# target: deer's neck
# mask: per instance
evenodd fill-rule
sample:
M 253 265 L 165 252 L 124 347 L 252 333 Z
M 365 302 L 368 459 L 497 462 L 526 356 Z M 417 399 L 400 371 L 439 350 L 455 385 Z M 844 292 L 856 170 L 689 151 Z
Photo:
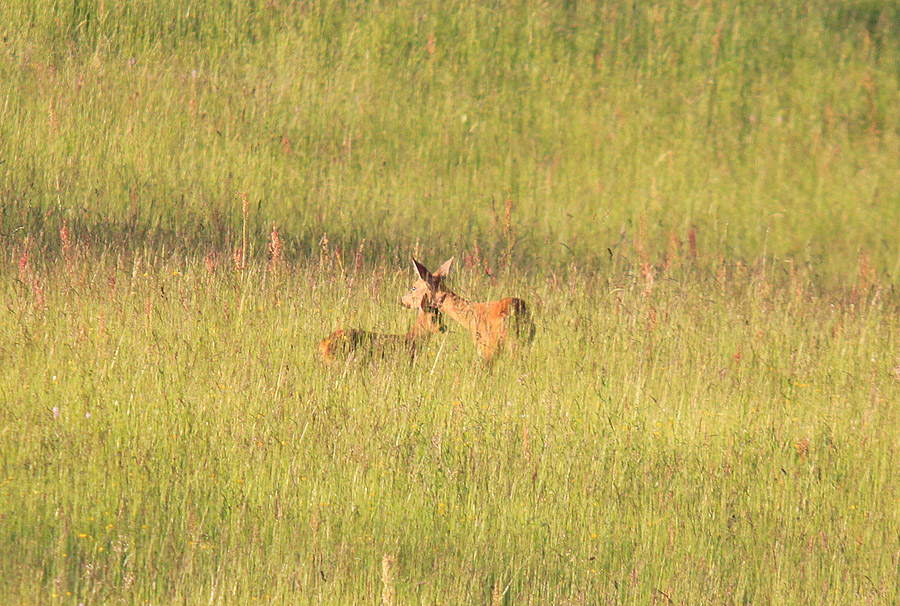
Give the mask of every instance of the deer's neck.
M 439 309 L 461 325 L 471 330 L 475 324 L 475 317 L 473 304 L 451 291 L 443 291 L 440 295 L 438 302 Z

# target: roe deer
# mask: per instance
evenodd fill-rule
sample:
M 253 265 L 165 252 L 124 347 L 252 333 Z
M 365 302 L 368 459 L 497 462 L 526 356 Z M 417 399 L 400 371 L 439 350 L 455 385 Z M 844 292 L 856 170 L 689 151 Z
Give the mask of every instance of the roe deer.
M 535 333 L 535 326 L 526 304 L 522 299 L 511 297 L 493 301 L 478 303 L 469 302 L 445 287 L 443 281 L 449 273 L 454 258 L 447 260 L 435 273 L 430 273 L 424 266 L 413 258 L 413 262 L 419 279 L 415 281 L 411 289 L 401 300 L 408 307 L 424 304 L 435 307 L 439 311 L 445 313 L 471 332 L 472 337 L 478 351 L 485 361 L 489 362 L 501 347 L 511 348 L 517 342 L 530 343 Z
M 434 333 L 446 331 L 441 313 L 435 308 L 423 304 L 419 306 L 415 322 L 406 334 L 382 334 L 359 329 L 346 329 L 338 328 L 318 344 L 319 355 L 323 362 L 332 362 L 337 356 L 346 357 L 356 355 L 363 357 L 383 357 L 394 352 L 407 352 L 411 358 L 415 358 L 422 343 Z

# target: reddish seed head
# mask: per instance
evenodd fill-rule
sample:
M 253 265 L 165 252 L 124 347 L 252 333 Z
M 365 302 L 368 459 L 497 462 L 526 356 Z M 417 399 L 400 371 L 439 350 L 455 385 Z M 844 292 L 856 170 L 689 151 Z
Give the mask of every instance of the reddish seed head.
M 236 270 L 240 272 L 245 269 L 244 258 L 244 250 L 242 246 L 234 248 L 233 255 L 233 259 Z
M 70 244 L 69 235 L 66 222 L 63 222 L 63 224 L 59 231 L 60 236 L 62 245 L 62 249 L 65 255 L 68 255 Z
M 19 259 L 18 266 L 19 271 L 20 279 L 24 279 L 27 274 L 28 268 L 28 253 L 27 248 L 22 254 Z
M 270 270 L 273 274 L 276 272 L 282 256 L 283 243 L 278 233 L 277 225 L 273 221 L 273 225 L 270 237 L 269 248 L 271 261 L 270 266 Z

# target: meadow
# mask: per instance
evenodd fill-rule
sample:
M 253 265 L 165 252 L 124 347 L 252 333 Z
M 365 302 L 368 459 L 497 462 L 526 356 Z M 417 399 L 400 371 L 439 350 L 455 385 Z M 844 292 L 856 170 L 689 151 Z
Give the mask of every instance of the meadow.
M 900 308 L 895 290 L 900 271 L 900 7 L 876 0 L 632 2 L 307 2 L 4 0 L 0 13 L 0 602 L 11 604 L 896 604 L 900 599 Z M 435 336 L 413 362 L 403 356 L 320 364 L 315 343 L 339 325 L 401 333 L 414 318 L 398 301 L 413 279 L 412 256 L 432 267 L 456 255 L 450 287 L 476 301 L 518 295 L 532 306 L 538 331 L 532 347 L 485 366 L 460 328 Z

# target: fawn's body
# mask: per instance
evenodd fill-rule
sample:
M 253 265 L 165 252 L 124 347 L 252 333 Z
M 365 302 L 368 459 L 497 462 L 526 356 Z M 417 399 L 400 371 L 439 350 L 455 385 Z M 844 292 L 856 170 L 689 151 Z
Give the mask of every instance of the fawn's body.
M 493 301 L 478 303 L 470 302 L 449 290 L 443 285 L 443 280 L 448 274 L 453 260 L 452 258 L 432 274 L 423 266 L 414 259 L 414 264 L 419 277 L 410 290 L 402 299 L 403 304 L 410 307 L 423 304 L 432 305 L 441 312 L 446 314 L 470 331 L 474 343 L 480 355 L 488 363 L 500 349 L 510 349 L 521 343 L 529 343 L 534 337 L 535 327 L 526 303 L 522 299 L 511 297 Z
M 420 305 L 414 324 L 406 334 L 382 334 L 359 329 L 338 329 L 318 343 L 319 354 L 323 362 L 331 362 L 337 357 L 359 356 L 364 357 L 382 357 L 395 353 L 408 353 L 412 359 L 416 356 L 419 348 L 428 337 L 445 329 L 440 311 Z

